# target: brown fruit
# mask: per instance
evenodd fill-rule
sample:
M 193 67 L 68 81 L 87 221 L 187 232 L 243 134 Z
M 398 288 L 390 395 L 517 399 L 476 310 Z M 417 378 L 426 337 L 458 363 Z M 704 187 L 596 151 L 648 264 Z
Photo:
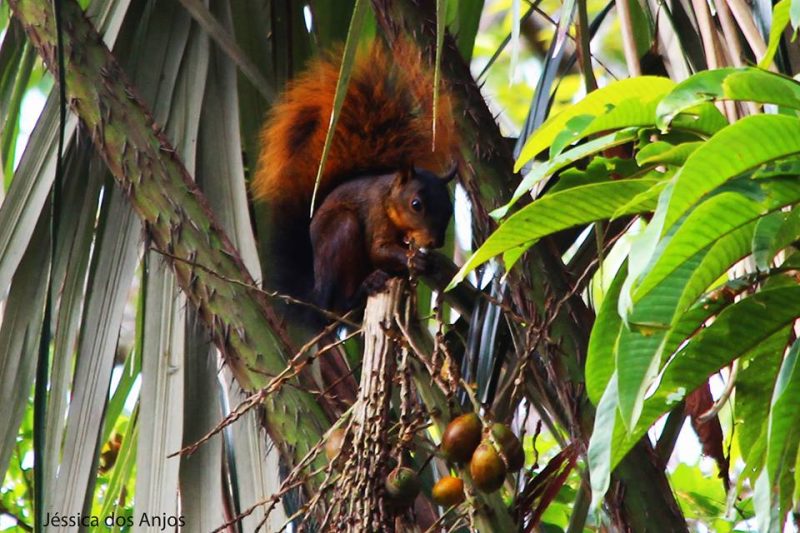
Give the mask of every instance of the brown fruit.
M 346 432 L 344 428 L 337 428 L 331 432 L 325 444 L 325 453 L 328 461 L 332 461 L 336 458 L 343 446 Z
M 480 442 L 482 430 L 482 424 L 476 413 L 468 413 L 457 417 L 450 422 L 447 426 L 442 437 L 441 448 L 444 453 L 446 459 L 453 462 L 461 463 L 469 461 L 474 451 Z
M 440 479 L 432 488 L 432 498 L 435 503 L 444 507 L 449 507 L 460 504 L 465 500 L 464 487 L 463 481 L 457 477 L 447 476 Z
M 499 446 L 508 462 L 507 466 L 509 472 L 515 472 L 521 469 L 524 465 L 525 459 L 524 450 L 519 440 L 509 427 L 501 423 L 494 423 L 491 428 L 492 435 Z
M 386 491 L 391 500 L 398 505 L 411 505 L 420 491 L 420 482 L 416 473 L 413 469 L 406 467 L 397 467 L 389 473 L 385 482 Z
M 497 491 L 503 484 L 507 470 L 505 464 L 492 443 L 486 439 L 477 447 L 472 456 L 470 463 L 470 473 L 472 477 L 474 485 L 480 490 L 487 493 Z

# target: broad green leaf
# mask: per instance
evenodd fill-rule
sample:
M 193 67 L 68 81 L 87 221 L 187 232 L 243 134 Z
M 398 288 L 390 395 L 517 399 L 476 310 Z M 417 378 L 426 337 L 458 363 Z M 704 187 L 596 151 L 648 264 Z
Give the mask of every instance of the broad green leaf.
M 550 158 L 557 156 L 565 146 L 590 136 L 631 127 L 639 127 L 656 126 L 656 109 L 663 94 L 657 93 L 650 99 L 631 99 L 623 101 L 597 116 L 589 115 L 579 115 L 569 120 L 561 133 L 557 135 L 550 148 Z M 672 122 L 672 130 L 682 130 L 705 137 L 709 137 L 727 125 L 728 121 L 713 104 L 704 103 L 687 110 Z
M 770 212 L 800 200 L 800 183 L 794 178 L 783 179 L 779 178 L 757 182 L 761 189 L 757 194 L 764 196 L 757 202 L 737 192 L 724 192 L 717 194 L 694 209 L 667 242 L 656 253 L 650 263 L 650 267 L 642 279 L 634 287 L 632 295 L 634 304 L 642 299 L 658 284 L 698 252 L 733 231 Z
M 617 389 L 619 416 L 623 426 L 629 430 L 634 428 L 641 414 L 644 402 L 644 395 L 650 385 L 657 376 L 659 369 L 658 349 L 665 335 L 664 330 L 651 330 L 644 334 L 639 331 L 632 331 L 624 327 L 621 329 L 616 350 L 616 370 L 618 378 Z
M 685 109 L 671 120 L 670 131 L 685 131 L 700 135 L 706 138 L 711 136 L 720 130 L 729 125 L 728 119 L 722 113 L 713 103 L 707 102 Z
M 800 341 L 796 341 L 784 359 L 776 381 L 773 393 L 769 421 L 766 468 L 772 495 L 777 495 L 777 501 L 773 501 L 773 505 L 778 504 L 780 517 L 784 517 L 788 509 L 794 489 L 793 484 L 793 476 L 787 476 L 794 464 L 800 442 L 800 357 Z
M 719 100 L 747 101 L 773 104 L 800 110 L 800 84 L 791 78 L 753 67 L 725 68 L 700 72 L 683 81 L 660 101 L 657 111 L 657 125 L 664 130 L 678 113 L 704 102 Z
M 725 274 L 727 270 L 742 258 L 748 255 L 754 230 L 759 221 L 772 216 L 772 214 L 749 223 L 723 236 L 710 245 L 707 251 L 681 287 L 677 289 L 680 294 L 680 299 L 677 305 L 677 311 L 681 312 L 690 307 L 701 294 L 708 290 L 709 286 Z
M 774 5 L 772 23 L 769 34 L 769 40 L 766 52 L 764 57 L 759 60 L 758 67 L 766 69 L 771 65 L 784 31 L 789 23 L 789 13 L 791 0 L 782 0 Z
M 748 355 L 740 360 L 740 368 L 736 382 L 735 407 L 735 426 L 734 433 L 739 442 L 743 457 L 749 461 L 750 454 L 769 419 L 771 398 L 776 377 L 782 361 L 786 340 L 789 336 L 789 331 L 785 328 Z
M 650 170 L 641 168 L 634 159 L 615 157 L 607 158 L 600 155 L 594 155 L 584 169 L 580 169 L 574 166 L 559 173 L 557 181 L 547 189 L 547 194 L 551 194 L 577 186 L 608 181 L 615 181 L 623 179 L 650 178 L 665 180 L 665 174 Z
M 669 185 L 669 180 L 674 174 L 674 170 L 668 169 L 663 173 L 654 170 L 645 174 L 645 177 L 657 176 L 659 181 L 649 189 L 635 196 L 626 203 L 618 208 L 612 216 L 612 220 L 617 219 L 629 213 L 639 212 L 647 207 L 658 204 L 659 198 L 663 192 Z
M 492 212 L 491 216 L 496 219 L 504 217 L 515 203 L 523 196 L 538 182 L 579 160 L 612 147 L 632 141 L 636 138 L 636 130 L 631 128 L 603 136 L 576 147 L 555 157 L 547 162 L 537 166 L 521 181 L 508 203 Z
M 762 471 L 766 461 L 766 453 L 769 407 L 771 397 L 772 387 L 778 369 L 782 360 L 782 353 L 779 353 L 769 386 L 764 395 L 765 404 L 763 413 L 763 417 L 760 421 L 760 431 L 757 435 L 750 448 L 743 450 L 743 457 L 745 460 L 745 464 L 737 484 L 740 488 L 746 479 L 753 487 Z M 787 337 L 782 338 L 782 345 L 785 346 Z
M 772 260 L 779 251 L 800 238 L 800 210 L 796 207 L 787 213 L 781 212 L 774 216 L 782 222 L 777 229 L 773 228 L 771 223 L 766 223 L 757 241 L 754 236 L 753 247 L 753 252 L 758 268 L 764 270 L 768 269 Z
M 610 379 L 597 406 L 592 433 L 587 452 L 587 458 L 590 476 L 592 493 L 592 506 L 596 508 L 609 488 L 611 471 L 615 465 L 612 465 L 613 437 L 617 436 L 617 428 L 622 424 L 616 424 L 617 412 L 617 380 L 615 372 Z
M 726 509 L 726 496 L 724 488 L 717 478 L 710 477 L 704 472 L 700 468 L 681 462 L 669 476 L 671 488 L 675 491 L 679 503 L 686 519 L 698 519 L 707 523 L 710 518 L 724 516 Z M 714 533 L 721 533 L 719 530 Z
M 629 99 L 612 106 L 608 105 L 606 111 L 594 117 L 592 121 L 585 127 L 576 140 L 592 135 L 630 127 L 653 125 L 655 118 L 655 110 L 661 95 L 660 92 L 646 97 Z
M 627 262 L 619 270 L 603 300 L 593 325 L 587 350 L 587 357 L 585 367 L 585 377 L 588 397 L 597 406 L 615 370 L 615 348 L 623 323 L 617 311 L 617 303 L 622 286 L 627 274 Z
M 579 115 L 599 115 L 607 111 L 607 106 L 614 106 L 628 99 L 651 99 L 656 96 L 665 94 L 674 87 L 674 82 L 666 78 L 650 76 L 644 76 L 617 81 L 588 94 L 583 100 L 545 121 L 535 134 L 530 137 L 523 147 L 515 166 L 517 172 L 534 157 L 551 145 L 556 136 L 562 131 L 569 120 Z
M 466 262 L 451 282 L 448 289 L 453 287 L 465 278 L 467 274 L 483 263 L 495 256 L 517 247 L 533 245 L 538 239 L 563 229 L 609 218 L 621 206 L 637 195 L 647 190 L 657 182 L 652 179 L 640 179 L 605 182 L 572 188 L 550 195 L 546 195 L 517 212 L 502 224 Z M 641 206 L 642 211 L 653 209 L 651 206 Z
M 673 324 L 667 333 L 659 350 L 660 361 L 664 364 L 682 347 L 683 343 L 697 333 L 709 319 L 717 315 L 728 306 L 732 304 L 732 300 L 721 298 L 708 298 L 702 300 L 682 314 L 677 313 L 673 319 Z
M 616 364 L 618 379 L 618 391 L 619 413 L 624 426 L 629 429 L 634 428 L 641 413 L 646 392 L 652 384 L 660 369 L 662 361 L 662 348 L 668 332 L 666 325 L 672 322 L 678 300 L 683 286 L 705 254 L 705 250 L 696 254 L 657 286 L 635 309 L 636 314 L 628 318 L 630 323 L 637 322 L 637 327 L 623 328 L 620 334 L 616 351 Z
M 664 228 L 668 229 L 697 202 L 720 185 L 738 175 L 755 168 L 762 164 L 800 154 L 800 119 L 779 115 L 754 115 L 745 118 L 720 131 L 691 155 L 675 179 L 675 187 L 672 193 L 666 215 Z
M 564 125 L 564 129 L 555 136 L 549 150 L 549 159 L 552 159 L 560 154 L 564 148 L 583 137 L 583 133 L 586 129 L 588 125 L 592 123 L 595 119 L 595 115 L 579 115 L 572 118 Z
M 764 271 L 768 270 L 774 254 L 776 243 L 774 242 L 780 229 L 785 225 L 787 217 L 790 213 L 777 212 L 761 218 L 757 221 L 752 238 L 752 248 L 753 258 L 758 269 Z
M 625 435 L 624 429 L 615 428 L 612 462 L 612 466 L 616 465 L 627 452 L 659 417 L 671 409 L 697 387 L 706 381 L 709 376 L 735 359 L 745 356 L 800 317 L 800 285 L 762 291 L 724 309 L 712 324 L 695 335 L 669 363 L 662 373 L 658 388 L 645 402 L 641 417 L 635 430 L 630 435 Z
M 700 142 L 690 142 L 673 145 L 667 142 L 659 141 L 650 144 L 641 149 L 636 155 L 636 160 L 639 165 L 658 164 L 680 166 L 684 165 L 689 156 L 697 150 L 704 143 Z

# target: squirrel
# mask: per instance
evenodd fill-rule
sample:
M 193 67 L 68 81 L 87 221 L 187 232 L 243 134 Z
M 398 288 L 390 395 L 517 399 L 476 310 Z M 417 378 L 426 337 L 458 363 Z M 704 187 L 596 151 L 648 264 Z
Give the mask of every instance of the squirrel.
M 268 252 L 273 264 L 272 284 L 279 291 L 337 313 L 356 308 L 372 281 L 380 286 L 387 276 L 407 274 L 409 269 L 422 272 L 427 268 L 426 249 L 441 247 L 453 209 L 446 183 L 455 176 L 458 147 L 452 112 L 452 97 L 445 87 L 441 87 L 434 118 L 433 73 L 425 63 L 420 50 L 408 42 L 395 45 L 391 54 L 377 41 L 356 54 L 351 76 L 319 185 L 313 217 L 309 219 L 313 190 L 332 112 L 341 58 L 330 55 L 316 60 L 292 82 L 268 116 L 261 132 L 262 149 L 251 185 L 255 199 L 268 203 L 272 229 Z

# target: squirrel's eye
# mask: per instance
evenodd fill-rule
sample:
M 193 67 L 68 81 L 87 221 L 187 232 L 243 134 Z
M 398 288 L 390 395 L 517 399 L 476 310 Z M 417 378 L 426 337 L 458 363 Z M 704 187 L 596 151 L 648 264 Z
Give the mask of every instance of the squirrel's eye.
M 422 210 L 422 203 L 420 199 L 418 198 L 414 198 L 411 203 L 411 206 L 413 210 L 418 212 Z

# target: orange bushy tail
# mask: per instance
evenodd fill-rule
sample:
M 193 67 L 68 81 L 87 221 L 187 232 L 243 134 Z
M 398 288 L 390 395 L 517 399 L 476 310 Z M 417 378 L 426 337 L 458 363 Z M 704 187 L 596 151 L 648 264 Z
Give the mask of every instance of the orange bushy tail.
M 418 166 L 441 174 L 451 164 L 456 145 L 449 92 L 441 88 L 437 109 L 435 146 L 433 135 L 433 73 L 425 64 L 419 50 L 409 44 L 401 44 L 390 57 L 382 44 L 375 43 L 369 49 L 360 51 L 354 64 L 349 85 L 332 141 L 320 185 L 320 201 L 332 188 L 351 177 L 365 173 Z M 308 69 L 291 83 L 281 101 L 273 109 L 261 133 L 262 151 L 252 186 L 256 198 L 273 202 L 309 205 L 331 116 L 340 63 L 338 59 L 317 59 Z

